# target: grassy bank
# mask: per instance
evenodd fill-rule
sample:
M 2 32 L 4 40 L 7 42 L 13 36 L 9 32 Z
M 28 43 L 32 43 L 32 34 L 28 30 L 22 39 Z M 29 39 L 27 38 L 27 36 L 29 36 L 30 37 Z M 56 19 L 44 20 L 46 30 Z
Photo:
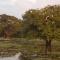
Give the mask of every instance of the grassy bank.
M 51 56 L 50 54 L 46 56 L 44 55 L 45 53 L 45 44 L 44 40 L 36 39 L 29 39 L 31 40 L 20 38 L 13 38 L 9 39 L 0 39 L 0 56 L 11 56 L 18 52 L 22 52 L 24 56 L 28 57 L 28 59 L 29 60 L 29 58 L 33 58 L 34 59 L 35 57 L 36 60 L 40 60 L 42 57 L 43 59 L 44 60 L 44 58 L 49 59 L 52 59 L 50 58 L 57 60 L 59 60 L 60 58 L 59 59 L 60 55 L 60 41 L 54 41 L 56 40 L 52 41 L 52 52 Z M 36 58 L 37 57 L 39 58 Z M 46 57 L 47 57 L 48 58 L 46 58 Z

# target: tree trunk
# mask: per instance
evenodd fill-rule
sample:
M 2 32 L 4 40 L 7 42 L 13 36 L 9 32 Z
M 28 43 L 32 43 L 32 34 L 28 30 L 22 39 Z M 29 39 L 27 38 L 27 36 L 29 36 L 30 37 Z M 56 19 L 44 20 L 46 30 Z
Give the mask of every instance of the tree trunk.
M 45 53 L 46 55 L 49 51 L 51 54 L 51 44 L 52 40 L 50 40 L 49 38 L 45 40 Z

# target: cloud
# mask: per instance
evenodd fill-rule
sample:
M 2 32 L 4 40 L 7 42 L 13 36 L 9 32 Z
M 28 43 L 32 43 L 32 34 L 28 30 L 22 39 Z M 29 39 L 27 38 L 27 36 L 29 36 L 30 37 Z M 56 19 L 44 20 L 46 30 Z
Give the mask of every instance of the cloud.
M 31 9 L 42 8 L 48 5 L 51 5 L 60 4 L 60 0 L 0 0 L 0 10 L 2 10 L 3 13 L 5 13 L 16 16 L 21 17 L 22 14 L 27 10 Z M 5 12 L 3 12 L 4 11 L 5 9 Z
M 15 4 L 18 0 L 10 0 L 8 1 L 12 4 Z
M 56 5 L 60 4 L 60 0 L 49 0 L 49 4 L 52 5 L 58 4 Z
M 27 0 L 33 3 L 36 3 L 38 1 L 36 0 Z

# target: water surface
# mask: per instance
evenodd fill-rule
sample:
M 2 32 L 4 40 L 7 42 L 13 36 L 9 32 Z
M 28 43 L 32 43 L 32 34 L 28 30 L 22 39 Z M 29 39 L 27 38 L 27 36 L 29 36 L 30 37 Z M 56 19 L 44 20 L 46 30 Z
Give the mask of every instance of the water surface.
M 0 57 L 0 60 L 21 60 L 19 58 L 21 54 L 22 53 L 17 53 L 16 55 L 9 57 Z

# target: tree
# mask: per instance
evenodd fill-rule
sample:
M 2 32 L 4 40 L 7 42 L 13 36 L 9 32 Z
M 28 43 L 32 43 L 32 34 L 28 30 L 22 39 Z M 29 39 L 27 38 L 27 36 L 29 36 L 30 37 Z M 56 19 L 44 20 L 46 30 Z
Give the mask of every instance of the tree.
M 51 42 L 52 42 L 52 40 L 57 39 L 57 40 L 60 39 L 58 38 L 60 36 L 60 33 L 59 32 L 60 32 L 60 6 L 57 5 L 57 6 L 55 5 L 55 6 L 49 6 L 42 9 L 40 10 L 34 10 L 34 9 L 32 9 L 28 11 L 23 15 L 23 19 L 25 23 L 24 24 L 25 24 L 25 28 L 24 28 L 26 32 L 30 32 L 29 30 L 32 29 L 30 28 L 30 25 L 31 27 L 34 26 L 33 28 L 33 31 L 34 31 L 34 29 L 35 29 L 35 31 L 34 34 L 36 34 L 37 31 L 38 37 L 42 38 L 46 42 L 46 45 L 45 46 L 46 46 L 46 51 L 45 51 L 47 53 L 47 51 L 50 51 L 51 52 Z M 37 30 L 35 29 L 35 26 L 36 26 Z M 56 28 L 58 28 L 56 29 Z M 33 35 L 31 34 L 31 35 Z M 59 23 L 58 23 L 59 22 Z M 32 25 L 32 26 L 31 26 Z M 29 35 L 28 35 L 29 36 Z M 35 37 L 36 37 L 36 36 Z
M 1 25 L 0 30 L 2 37 L 7 37 L 5 38 L 11 37 L 18 31 L 21 29 L 21 24 L 22 24 L 21 20 L 20 20 L 13 16 L 8 16 L 10 15 L 2 14 L 4 15 L 0 15 L 0 27 Z
M 23 21 L 24 21 L 23 23 L 24 23 L 24 29 L 23 29 L 23 32 L 24 32 L 25 36 L 29 37 L 32 36 L 33 38 L 35 38 L 35 36 L 37 37 L 38 34 L 39 32 L 36 32 L 36 31 L 39 31 L 41 29 L 41 26 L 40 26 L 41 25 L 41 18 L 42 17 L 40 13 L 40 10 L 34 10 L 34 9 L 32 9 L 28 11 L 23 15 Z M 34 36 L 34 35 L 36 35 Z M 35 34 L 34 33 L 35 33 Z M 37 33 L 37 34 L 36 33 Z M 26 35 L 27 34 L 27 35 Z

